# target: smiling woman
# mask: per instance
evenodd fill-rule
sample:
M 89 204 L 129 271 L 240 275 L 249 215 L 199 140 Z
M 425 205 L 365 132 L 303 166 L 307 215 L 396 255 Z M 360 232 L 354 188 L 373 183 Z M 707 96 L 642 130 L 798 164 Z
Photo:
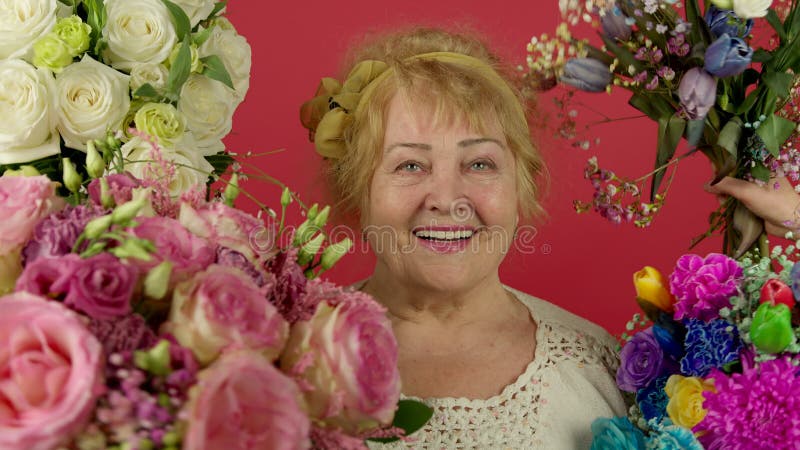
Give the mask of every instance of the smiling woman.
M 555 306 L 504 285 L 497 272 L 510 247 L 518 225 L 540 214 L 538 182 L 545 171 L 539 153 L 531 141 L 524 106 L 497 58 L 475 38 L 434 29 L 415 29 L 383 37 L 358 53 L 344 82 L 324 78 L 316 97 L 303 106 L 301 116 L 321 156 L 326 157 L 333 192 L 361 224 L 363 235 L 378 259 L 371 277 L 354 287 L 372 295 L 387 307 L 398 342 L 403 395 L 424 401 L 434 408 L 434 418 L 406 441 L 391 445 L 418 448 L 529 448 L 566 449 L 587 448 L 591 439 L 590 423 L 598 416 L 621 414 L 625 408 L 611 377 L 616 367 L 612 338 L 602 329 Z

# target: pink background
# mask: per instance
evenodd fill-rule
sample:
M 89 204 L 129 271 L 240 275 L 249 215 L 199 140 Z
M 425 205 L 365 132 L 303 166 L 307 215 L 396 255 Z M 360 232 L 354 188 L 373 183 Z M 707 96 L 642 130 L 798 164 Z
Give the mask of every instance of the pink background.
M 229 2 L 228 17 L 253 46 L 252 82 L 245 102 L 237 109 L 233 131 L 225 141 L 229 150 L 242 154 L 284 150 L 274 154 L 241 158 L 245 173 L 256 175 L 257 167 L 291 186 L 305 202 L 324 201 L 322 185 L 317 175 L 321 163 L 298 120 L 299 106 L 313 94 L 321 77 L 338 75 L 340 61 L 350 43 L 371 31 L 390 29 L 412 24 L 452 26 L 466 25 L 483 34 L 495 50 L 515 64 L 525 64 L 525 45 L 533 35 L 553 32 L 560 19 L 557 1 L 477 1 L 455 0 L 385 2 L 377 0 L 341 0 L 326 2 Z M 693 156 L 681 162 L 665 207 L 649 229 L 637 229 L 630 225 L 615 226 L 593 213 L 578 215 L 573 211 L 572 200 L 590 200 L 593 188 L 582 176 L 586 159 L 596 153 L 602 165 L 632 179 L 652 170 L 657 129 L 648 119 L 640 119 L 596 126 L 593 135 L 601 139 L 600 146 L 584 151 L 548 138 L 541 145 L 551 172 L 551 187 L 545 206 L 550 216 L 537 226 L 531 252 L 509 254 L 500 270 L 505 283 L 548 300 L 604 326 L 613 333 L 622 333 L 626 322 L 636 310 L 631 274 L 645 265 L 652 265 L 668 275 L 678 257 L 687 251 L 691 238 L 705 231 L 708 215 L 717 205 L 716 199 L 703 191 L 702 186 L 711 176 L 711 168 L 702 156 Z M 580 94 L 579 100 L 615 118 L 637 114 L 627 103 L 628 93 L 620 89 L 612 94 Z M 350 283 L 371 274 L 372 258 L 360 250 L 346 257 L 327 276 L 340 283 Z M 280 188 L 252 177 L 242 188 L 277 210 Z M 698 246 L 693 252 L 703 254 L 721 249 L 721 240 L 717 235 Z M 542 95 L 540 105 L 550 109 L 553 94 Z M 251 211 L 256 209 L 252 202 L 243 197 L 238 204 Z M 597 116 L 581 113 L 582 121 L 596 120 Z M 587 34 L 596 44 L 600 39 Z

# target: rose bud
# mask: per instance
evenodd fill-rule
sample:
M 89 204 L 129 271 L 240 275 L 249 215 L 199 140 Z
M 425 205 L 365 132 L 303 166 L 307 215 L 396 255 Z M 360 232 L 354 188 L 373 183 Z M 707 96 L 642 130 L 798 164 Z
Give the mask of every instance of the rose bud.
M 778 353 L 782 351 L 794 341 L 794 335 L 791 323 L 791 312 L 787 304 L 779 303 L 773 306 L 769 303 L 762 303 L 755 312 L 752 322 L 749 335 L 754 345 L 761 351 L 767 353 Z
M 668 312 L 672 311 L 675 300 L 674 296 L 670 293 L 667 287 L 667 282 L 663 275 L 656 269 L 650 266 L 646 266 L 639 271 L 634 273 L 633 278 L 634 285 L 636 292 L 637 300 L 644 311 L 650 315 L 648 310 L 654 307 L 661 311 Z
M 753 51 L 741 38 L 735 37 L 731 37 L 727 34 L 723 34 L 706 49 L 705 56 L 705 70 L 714 75 L 723 78 L 737 75 L 743 72 L 749 65 L 752 59 Z
M 760 303 L 764 303 L 767 302 L 774 306 L 775 304 L 782 303 L 787 305 L 790 309 L 794 307 L 795 301 L 793 294 L 792 289 L 780 280 L 774 278 L 767 281 L 761 289 Z
M 703 69 L 699 68 L 692 68 L 683 75 L 678 90 L 681 105 L 688 118 L 692 120 L 703 119 L 714 104 L 716 100 L 716 90 L 717 80 Z
M 564 67 L 564 71 L 560 78 L 561 82 L 587 92 L 603 92 L 612 80 L 612 75 L 607 64 L 592 58 L 575 58 L 568 60 Z

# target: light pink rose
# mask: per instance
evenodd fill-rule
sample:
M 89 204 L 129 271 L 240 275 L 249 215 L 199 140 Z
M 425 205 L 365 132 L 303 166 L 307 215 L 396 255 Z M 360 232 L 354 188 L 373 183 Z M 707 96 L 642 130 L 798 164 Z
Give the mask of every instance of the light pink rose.
M 356 434 L 391 423 L 400 393 L 400 382 L 397 364 L 397 344 L 385 308 L 363 293 L 338 291 L 338 297 L 321 302 L 310 320 L 297 322 L 292 327 L 286 349 L 281 358 L 281 368 L 286 372 L 299 377 L 301 386 L 308 386 L 304 393 L 310 415 L 329 428 L 339 428 L 351 434 Z
M 177 285 L 174 291 L 169 320 L 162 326 L 162 331 L 171 333 L 181 345 L 190 348 L 201 365 L 209 365 L 224 350 L 247 348 L 256 350 L 270 360 L 276 359 L 284 347 L 288 334 L 288 324 L 273 305 L 266 300 L 266 293 L 270 286 L 259 288 L 248 275 L 236 268 L 212 265 L 208 269 Z
M 266 225 L 259 219 L 243 211 L 230 207 L 220 202 L 210 202 L 198 208 L 193 207 L 187 203 L 182 203 L 178 221 L 196 235 L 206 239 L 219 246 L 232 249 L 244 255 L 257 266 L 263 266 L 263 262 L 274 254 L 274 245 L 275 231 L 271 223 Z
M 65 205 L 64 200 L 56 195 L 55 184 L 45 176 L 1 176 L 0 181 L 0 233 L 0 254 L 8 253 L 24 243 L 31 238 L 36 224 L 50 213 L 58 210 Z
M 197 237 L 184 228 L 177 220 L 164 217 L 136 217 L 138 224 L 131 232 L 138 237 L 150 240 L 154 243 L 156 250 L 151 260 L 146 262 L 138 259 L 131 259 L 132 263 L 136 265 L 144 272 L 154 267 L 163 261 L 170 261 L 173 265 L 170 279 L 172 284 L 185 280 L 212 264 L 216 256 L 214 247 L 204 240 Z
M 194 450 L 249 449 L 296 450 L 310 448 L 310 422 L 298 402 L 301 398 L 299 390 L 293 381 L 277 369 L 259 353 L 248 351 L 238 351 L 225 354 L 211 366 L 200 373 L 198 384 L 192 388 L 187 406 L 188 428 L 184 438 L 184 448 Z
M 103 386 L 102 371 L 103 365 L 102 346 L 75 314 L 59 303 L 26 293 L 16 293 L 0 298 L 0 448 L 8 450 L 48 450 L 62 445 L 82 429 L 88 421 L 96 399 Z

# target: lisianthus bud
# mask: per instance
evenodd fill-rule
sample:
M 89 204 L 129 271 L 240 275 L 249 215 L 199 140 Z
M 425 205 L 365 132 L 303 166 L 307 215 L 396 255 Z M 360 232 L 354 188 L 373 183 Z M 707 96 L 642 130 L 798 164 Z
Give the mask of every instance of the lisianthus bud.
M 34 55 L 32 63 L 37 67 L 45 68 L 57 73 L 61 72 L 64 68 L 72 63 L 73 57 L 69 47 L 60 39 L 55 35 L 51 33 L 39 40 L 33 45 Z
M 791 312 L 789 308 L 786 304 L 780 303 L 773 306 L 769 303 L 762 303 L 757 309 L 753 317 L 749 334 L 753 343 L 760 351 L 773 354 L 781 352 L 795 340 L 791 322 Z
M 692 68 L 685 73 L 682 78 L 678 89 L 678 93 L 683 110 L 690 120 L 696 120 L 703 119 L 714 104 L 716 100 L 716 90 L 717 80 L 703 69 L 699 68 Z
M 308 240 L 312 238 L 315 233 L 319 231 L 319 228 L 315 226 L 311 220 L 307 219 L 298 226 L 295 232 L 293 240 L 292 245 L 299 246 L 305 244 Z
M 285 187 L 282 192 L 280 203 L 284 207 L 291 203 L 292 200 L 291 193 L 290 189 L 287 187 Z
M 107 230 L 108 230 L 112 223 L 112 215 L 106 215 L 104 216 L 96 217 L 88 222 L 84 229 L 84 234 L 86 238 L 91 239 L 95 239 L 99 237 Z
M 93 140 L 89 140 L 87 143 L 87 149 L 86 164 L 87 172 L 92 179 L 98 178 L 102 176 L 105 169 L 105 162 L 96 148 Z
M 134 117 L 135 128 L 149 136 L 157 139 L 160 144 L 167 145 L 171 145 L 178 141 L 183 137 L 185 129 L 185 122 L 183 118 L 176 108 L 170 104 L 162 103 L 147 103 L 138 110 Z
M 127 259 L 131 258 L 145 261 L 149 261 L 153 258 L 146 248 L 139 242 L 135 239 L 127 239 L 120 245 L 109 250 L 115 257 L 122 259 Z
M 318 209 L 319 205 L 315 202 L 310 208 L 307 213 L 307 219 L 312 220 L 314 220 L 318 213 Z
M 330 212 L 330 206 L 325 206 L 318 214 L 317 213 L 313 219 L 314 225 L 318 228 L 324 227 L 327 222 Z
M 727 34 L 723 34 L 706 49 L 705 56 L 705 70 L 714 75 L 720 77 L 728 77 L 740 74 L 747 68 L 752 59 L 753 51 L 743 39 L 735 37 L 731 37 Z
M 228 206 L 233 206 L 235 199 L 239 196 L 238 173 L 234 173 L 231 177 L 227 185 L 223 195 L 225 202 Z
M 7 169 L 3 172 L 2 176 L 12 177 L 19 176 L 39 176 L 40 174 L 36 168 L 29 165 L 25 165 L 16 170 Z
M 171 367 L 170 363 L 169 340 L 163 339 L 150 349 L 145 351 L 140 350 L 134 352 L 134 360 L 137 367 L 155 375 L 168 375 Z
M 613 8 L 613 10 L 606 11 L 606 13 L 601 16 L 601 25 L 604 34 L 610 38 L 624 41 L 630 38 L 631 34 L 631 27 L 626 21 L 625 15 L 617 8 Z
M 669 291 L 667 287 L 667 282 L 663 275 L 656 269 L 650 266 L 646 266 L 633 275 L 633 280 L 636 291 L 637 299 L 640 304 L 644 302 L 657 308 L 662 311 L 667 312 L 672 311 L 675 299 Z
M 753 20 L 751 19 L 744 21 L 737 16 L 733 11 L 729 10 L 720 9 L 712 5 L 706 12 L 704 19 L 708 25 L 709 29 L 714 37 L 718 37 L 724 34 L 737 37 L 745 37 L 749 35 L 753 25 Z
M 52 32 L 61 40 L 65 43 L 72 57 L 78 56 L 88 50 L 90 40 L 91 26 L 83 22 L 79 16 L 73 15 L 72 16 L 64 18 L 58 20 Z
M 341 257 L 345 255 L 349 251 L 353 244 L 352 240 L 348 238 L 343 239 L 343 240 L 329 246 L 323 251 L 320 263 L 322 270 L 328 270 L 332 268 Z
M 164 260 L 156 266 L 148 271 L 144 281 L 144 292 L 146 297 L 158 300 L 163 299 L 167 292 L 168 292 L 170 279 L 172 271 L 172 262 Z
M 320 233 L 311 240 L 301 247 L 298 253 L 297 263 L 302 266 L 307 264 L 311 262 L 313 258 L 319 251 L 325 239 L 325 235 Z
M 603 92 L 612 80 L 612 74 L 609 69 L 608 65 L 598 60 L 586 57 L 588 58 L 577 58 L 571 59 L 565 64 L 563 73 L 560 78 L 562 82 L 569 85 L 588 92 Z
M 795 301 L 791 288 L 779 279 L 772 278 L 764 284 L 761 290 L 760 303 L 769 303 L 773 305 L 781 303 L 787 305 L 790 309 L 794 307 Z
M 82 178 L 80 174 L 78 174 L 74 165 L 69 158 L 62 158 L 63 166 L 63 177 L 64 183 L 68 190 L 76 194 L 79 191 L 82 184 Z
M 137 216 L 139 212 L 147 203 L 147 199 L 143 197 L 139 197 L 116 207 L 112 213 L 112 221 L 116 224 L 125 224 Z

